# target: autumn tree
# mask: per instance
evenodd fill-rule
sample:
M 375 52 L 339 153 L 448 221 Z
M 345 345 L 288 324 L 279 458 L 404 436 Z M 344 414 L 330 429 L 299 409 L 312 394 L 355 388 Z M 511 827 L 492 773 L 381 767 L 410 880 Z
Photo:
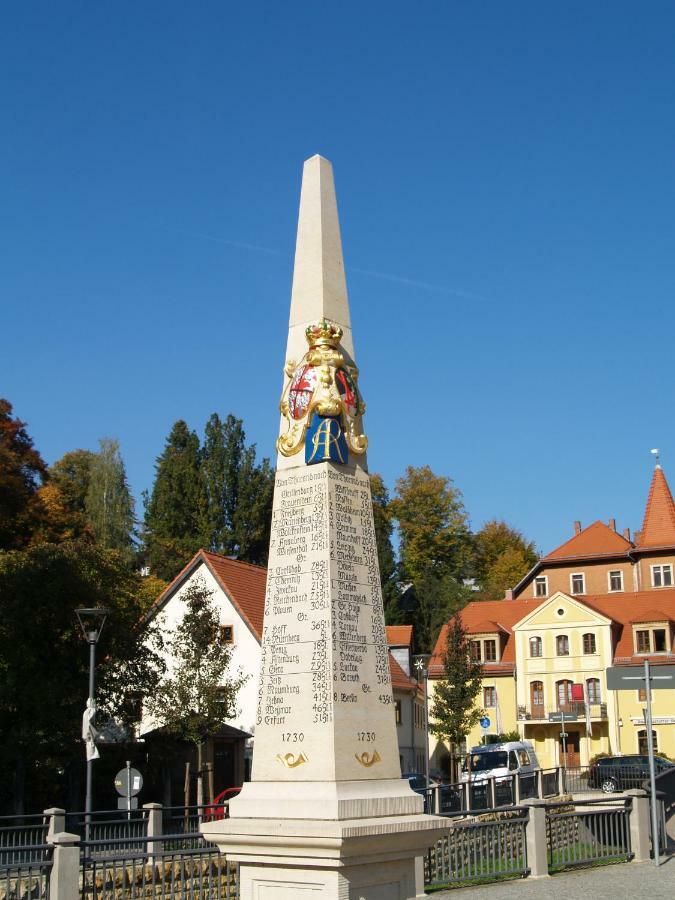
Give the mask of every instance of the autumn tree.
M 221 638 L 218 613 L 212 600 L 212 594 L 202 581 L 193 581 L 181 595 L 186 608 L 185 615 L 167 643 L 170 660 L 168 671 L 153 694 L 147 698 L 147 710 L 156 722 L 171 734 L 194 745 L 197 751 L 198 805 L 203 804 L 202 767 L 202 748 L 207 738 L 216 735 L 227 721 L 235 716 L 238 691 L 247 678 L 240 672 L 228 673 L 232 645 Z
M 76 539 L 90 531 L 87 519 L 86 502 L 92 465 L 95 455 L 92 451 L 82 449 L 77 449 L 67 453 L 48 468 L 48 480 L 40 490 L 40 496 L 46 512 L 46 519 L 42 539 L 54 541 Z
M 506 589 L 514 587 L 536 562 L 538 557 L 534 543 L 527 541 L 521 533 L 503 521 L 491 520 L 485 524 L 481 530 L 474 535 L 475 569 L 475 579 L 481 590 L 476 599 L 494 600 L 503 599 Z
M 372 473 L 370 479 L 375 533 L 378 559 L 384 605 L 385 619 L 389 625 L 399 620 L 397 605 L 398 593 L 396 583 L 396 561 L 392 542 L 393 526 L 390 508 L 389 493 L 380 474 Z
M 456 614 L 447 625 L 442 661 L 443 676 L 435 681 L 433 699 L 431 704 L 429 728 L 439 739 L 449 744 L 451 755 L 451 772 L 454 776 L 454 761 L 458 746 L 479 720 L 483 711 L 476 703 L 482 684 L 482 665 L 471 658 L 466 632 L 460 614 Z
M 390 503 L 390 509 L 397 522 L 400 538 L 400 561 L 404 576 L 415 584 L 424 576 L 432 574 L 440 578 L 449 575 L 459 580 L 464 576 L 470 557 L 470 534 L 467 514 L 464 508 L 461 492 L 454 486 L 450 478 L 435 475 L 428 465 L 418 468 L 409 466 L 404 477 L 398 479 L 396 485 L 396 496 Z
M 167 439 L 164 450 L 156 462 L 156 477 L 151 495 L 146 498 L 144 545 L 150 566 L 157 576 L 167 581 L 172 579 L 198 549 L 209 546 L 210 542 L 207 495 L 201 470 L 201 458 L 199 437 L 180 419 L 174 425 Z
M 13 409 L 9 401 L 0 398 L 0 549 L 12 549 L 26 546 L 45 515 L 38 491 L 47 474 L 47 468 L 39 453 L 34 449 L 32 439 L 27 432 L 25 423 L 12 415 Z
M 129 562 L 133 552 L 133 532 L 135 519 L 132 499 L 127 481 L 125 469 L 119 450 L 119 444 L 115 439 L 105 438 L 99 440 L 99 452 L 94 455 L 90 467 L 88 486 L 85 502 L 86 518 L 97 542 L 104 548 L 119 550 Z

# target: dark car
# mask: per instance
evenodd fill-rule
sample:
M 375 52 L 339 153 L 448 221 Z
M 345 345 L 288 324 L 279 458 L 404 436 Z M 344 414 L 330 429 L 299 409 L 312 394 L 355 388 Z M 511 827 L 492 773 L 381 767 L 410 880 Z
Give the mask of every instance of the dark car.
M 590 788 L 600 788 L 605 793 L 641 788 L 644 781 L 649 778 L 649 761 L 647 755 L 628 755 L 601 758 L 590 766 L 588 782 Z M 673 767 L 675 764 L 661 757 L 655 756 L 655 770 L 657 775 L 666 769 Z
M 402 773 L 402 778 L 407 779 L 412 789 L 423 797 L 425 802 L 425 812 L 432 812 L 434 802 L 433 797 L 435 787 L 439 792 L 439 812 L 444 815 L 461 809 L 461 799 L 459 794 L 453 787 L 430 780 L 428 784 L 424 773 Z

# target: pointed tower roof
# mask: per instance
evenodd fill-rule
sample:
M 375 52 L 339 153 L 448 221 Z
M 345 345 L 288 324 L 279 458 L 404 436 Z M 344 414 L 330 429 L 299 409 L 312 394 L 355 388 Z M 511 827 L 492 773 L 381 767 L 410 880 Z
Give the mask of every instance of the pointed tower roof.
M 637 549 L 644 549 L 675 546 L 675 506 L 669 486 L 661 465 L 656 464 L 654 471 L 647 501 L 643 523 L 637 544 Z
M 625 554 L 632 546 L 631 542 L 627 540 L 603 522 L 598 520 L 584 529 L 544 557 L 542 561 L 551 561 L 567 559 L 585 559 L 591 557 L 616 556 Z

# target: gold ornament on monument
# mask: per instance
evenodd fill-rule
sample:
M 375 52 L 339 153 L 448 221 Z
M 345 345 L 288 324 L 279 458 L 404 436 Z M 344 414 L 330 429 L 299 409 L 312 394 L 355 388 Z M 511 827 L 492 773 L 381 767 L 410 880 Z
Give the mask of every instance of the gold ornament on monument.
M 284 370 L 288 380 L 284 388 L 280 405 L 280 410 L 287 423 L 287 430 L 277 440 L 277 448 L 282 455 L 288 457 L 298 453 L 304 444 L 307 431 L 315 414 L 322 419 L 333 419 L 344 438 L 348 451 L 361 456 L 367 448 L 367 439 L 360 429 L 360 418 L 366 409 L 357 387 L 358 369 L 354 366 L 347 364 L 343 355 L 338 349 L 343 333 L 340 326 L 324 318 L 306 328 L 305 335 L 310 347 L 300 362 L 289 360 Z

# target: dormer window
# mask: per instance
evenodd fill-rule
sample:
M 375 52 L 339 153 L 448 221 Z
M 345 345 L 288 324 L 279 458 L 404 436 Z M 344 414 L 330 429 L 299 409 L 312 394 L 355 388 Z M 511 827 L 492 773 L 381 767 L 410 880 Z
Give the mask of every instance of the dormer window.
M 546 576 L 537 576 L 534 580 L 534 591 L 535 597 L 546 597 L 548 594 L 548 585 Z
M 494 638 L 483 637 L 470 640 L 470 655 L 473 662 L 498 662 L 498 657 L 497 642 Z
M 652 587 L 658 588 L 661 587 L 670 587 L 673 585 L 672 568 L 672 564 L 659 564 L 651 566 L 652 583 Z
M 484 657 L 485 661 L 496 661 L 496 642 L 493 640 L 487 640 L 483 642 L 484 653 Z
M 670 649 L 670 630 L 663 625 L 658 625 L 640 626 L 634 629 L 634 643 L 635 649 L 637 654 L 662 653 L 667 653 Z
M 571 593 L 576 595 L 585 593 L 585 577 L 583 573 L 575 573 L 570 576 Z

